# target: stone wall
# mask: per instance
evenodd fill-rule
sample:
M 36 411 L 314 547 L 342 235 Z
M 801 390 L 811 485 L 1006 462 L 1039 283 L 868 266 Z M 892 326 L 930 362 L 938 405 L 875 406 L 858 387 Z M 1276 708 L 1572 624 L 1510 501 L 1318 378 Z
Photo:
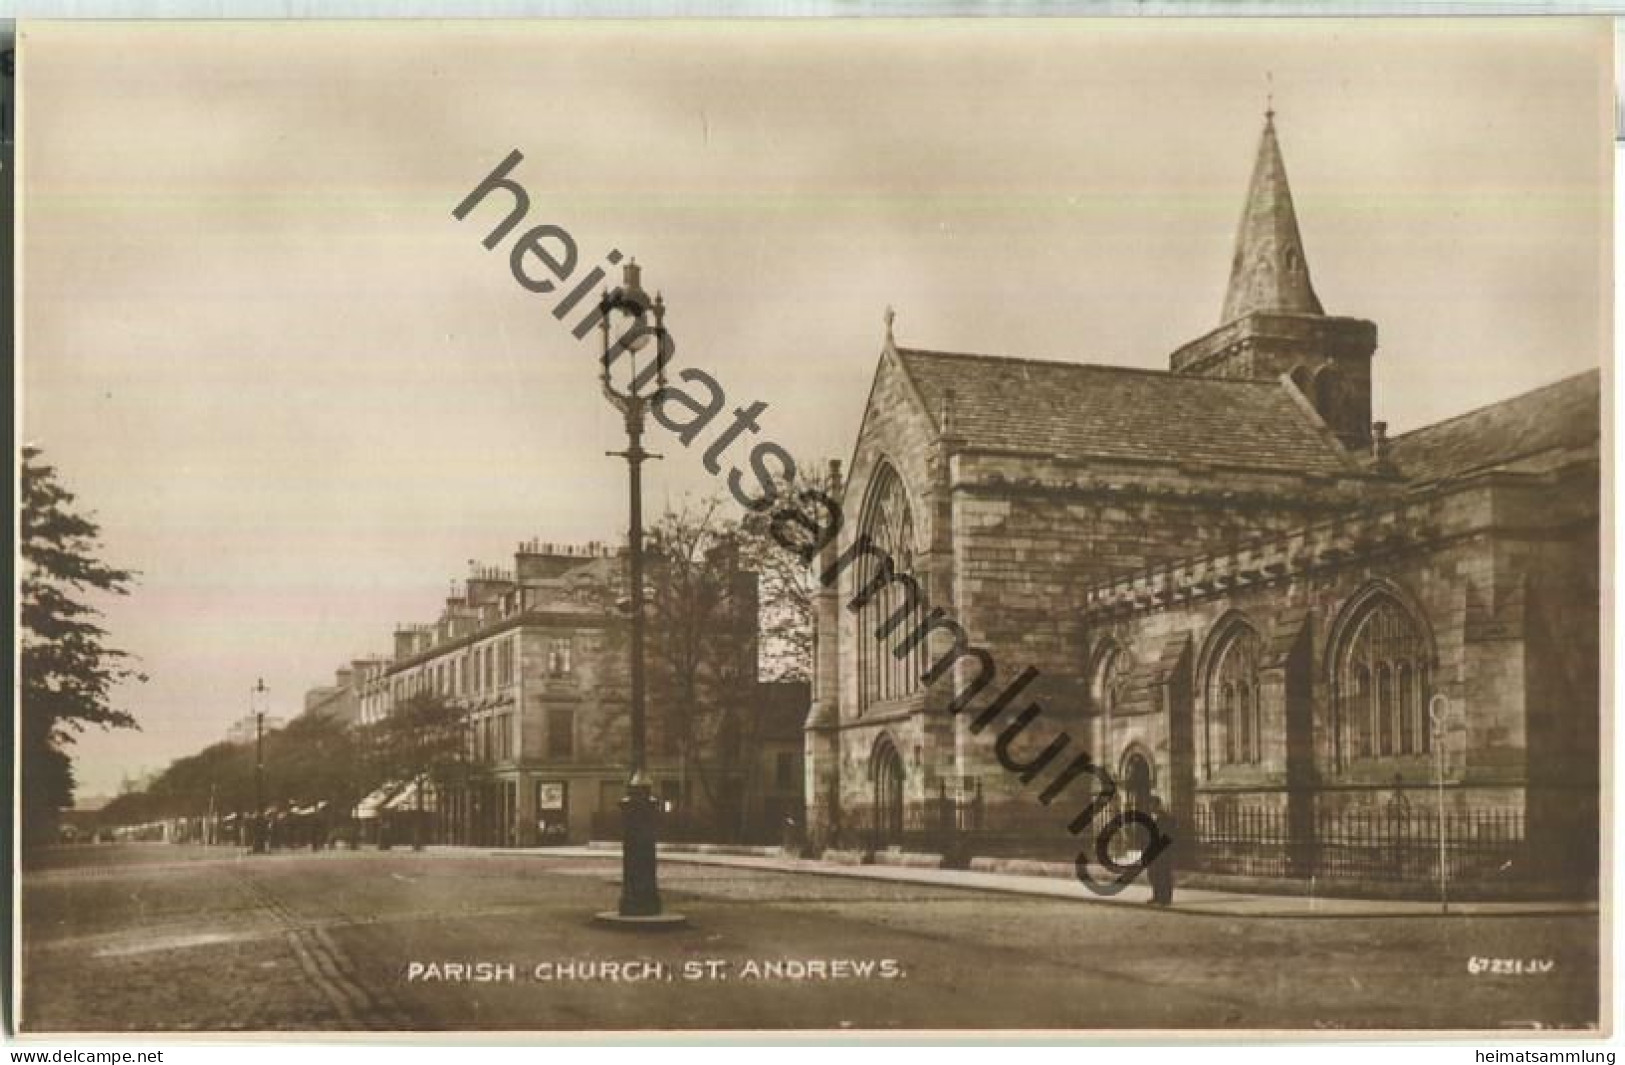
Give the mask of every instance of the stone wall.
M 1073 739 L 1065 758 L 1083 750 L 1103 755 L 1098 727 L 1087 716 L 1091 643 L 1083 613 L 1066 605 L 1081 604 L 1083 590 L 1110 578 L 1201 553 L 1231 550 L 1254 538 L 1282 533 L 1347 508 L 1351 500 L 1380 490 L 1382 485 L 1351 478 L 1348 483 L 1232 471 L 1220 473 L 1172 466 L 1083 464 L 1036 456 L 963 454 L 954 457 L 955 615 L 976 644 L 991 652 L 1005 681 L 1031 666 L 1042 676 L 1022 697 L 1037 698 L 1045 711 L 1012 748 L 1017 760 L 1031 758 L 1064 732 Z M 989 796 L 1028 802 L 1043 784 L 1027 785 L 1003 768 L 992 749 L 992 731 L 973 737 L 961 721 L 958 773 L 982 778 Z M 1107 769 L 1117 772 L 1121 744 L 1138 743 L 1152 751 L 1168 748 L 1168 726 L 1157 707 L 1146 703 L 1125 721 Z M 1154 658 L 1177 629 L 1166 626 L 1144 641 Z
M 1103 757 L 1120 761 L 1130 744 L 1148 744 L 1156 756 L 1157 787 L 1190 810 L 1222 801 L 1257 809 L 1284 810 L 1294 792 L 1310 795 L 1312 817 L 1381 810 L 1399 788 L 1417 815 L 1436 809 L 1438 762 L 1434 753 L 1338 759 L 1333 741 L 1334 656 L 1354 604 L 1375 588 L 1393 595 L 1420 619 L 1436 656 L 1432 689 L 1446 696 L 1451 710 L 1443 742 L 1446 811 L 1512 813 L 1522 818 L 1532 844 L 1547 834 L 1584 848 L 1595 840 L 1597 780 L 1597 597 L 1595 485 L 1585 474 L 1565 481 L 1489 475 L 1411 502 L 1340 519 L 1315 553 L 1301 552 L 1274 574 L 1263 568 L 1245 584 L 1195 579 L 1197 566 L 1169 585 L 1164 601 L 1135 607 L 1124 586 L 1097 594 L 1088 637 L 1092 644 L 1113 640 L 1142 660 L 1183 634 L 1193 641 L 1191 696 L 1186 704 L 1164 698 L 1168 727 L 1146 729 L 1149 719 L 1094 721 Z M 1263 748 L 1258 765 L 1218 766 L 1202 742 L 1215 726 L 1208 671 L 1216 636 L 1238 616 L 1260 632 L 1265 647 Z M 1293 697 L 1306 701 L 1311 761 L 1295 779 L 1288 755 Z M 1182 712 L 1192 717 L 1193 771 L 1177 774 L 1167 736 Z M 1294 697 L 1285 675 L 1295 666 L 1301 669 L 1303 689 Z

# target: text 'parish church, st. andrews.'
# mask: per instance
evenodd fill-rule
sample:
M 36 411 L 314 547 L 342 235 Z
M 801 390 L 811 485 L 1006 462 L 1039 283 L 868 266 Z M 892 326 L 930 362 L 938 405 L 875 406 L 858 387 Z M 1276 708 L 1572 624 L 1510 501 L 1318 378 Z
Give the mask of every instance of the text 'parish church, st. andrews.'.
M 814 702 L 806 727 L 809 831 L 816 846 L 1070 860 L 1093 841 L 1067 827 L 1098 787 L 1086 774 L 1043 803 L 1044 790 L 1085 753 L 1116 782 L 1113 810 L 1143 806 L 1154 792 L 1170 804 L 1189 837 L 1182 864 L 1220 874 L 1343 882 L 1362 890 L 1431 884 L 1443 870 L 1466 891 L 1489 893 L 1587 883 L 1595 874 L 1598 841 L 1600 376 L 1595 370 L 1389 440 L 1374 416 L 1370 366 L 1379 337 L 1372 321 L 1326 315 L 1311 281 L 1271 114 L 1266 122 L 1239 230 L 1220 326 L 1172 353 L 1165 371 L 911 350 L 886 337 L 843 492 L 848 526 L 823 555 L 826 566 L 866 535 L 997 663 L 997 675 L 964 714 L 946 710 L 976 671 L 964 655 L 936 685 L 920 675 L 953 647 L 943 631 L 899 658 L 877 632 L 900 607 L 899 590 L 860 556 L 817 601 Z M 971 722 L 1003 690 L 1005 714 L 980 731 Z M 1018 732 L 1009 727 L 1030 703 L 1043 709 Z

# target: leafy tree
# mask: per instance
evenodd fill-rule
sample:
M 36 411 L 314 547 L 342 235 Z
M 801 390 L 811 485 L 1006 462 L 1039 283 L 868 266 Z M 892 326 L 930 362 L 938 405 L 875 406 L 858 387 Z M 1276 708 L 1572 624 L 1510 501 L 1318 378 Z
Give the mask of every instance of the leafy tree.
M 73 508 L 77 498 L 60 484 L 55 468 L 41 461 L 39 448 L 23 447 L 21 477 L 20 550 L 24 567 L 21 584 L 20 731 L 21 806 L 24 844 L 32 845 L 53 840 L 58 810 L 72 804 L 74 781 L 67 749 L 87 726 L 139 728 L 134 716 L 114 705 L 114 689 L 124 681 L 146 681 L 146 677 L 131 666 L 132 656 L 107 644 L 108 633 L 96 622 L 101 613 L 86 599 L 89 593 L 128 594 L 135 574 L 100 561 L 99 525 Z
M 459 705 L 437 692 L 419 691 L 394 707 L 390 714 L 380 722 L 383 756 L 393 775 L 404 778 L 424 776 L 437 780 L 449 780 L 464 771 L 469 763 L 465 712 Z
M 265 739 L 267 801 L 291 800 L 305 805 L 325 801 L 335 808 L 348 808 L 375 785 L 360 771 L 357 734 L 343 723 L 321 715 L 305 714 L 295 718 L 284 728 L 267 733 Z
M 759 606 L 757 574 L 743 563 L 746 537 L 739 523 L 727 517 L 721 501 L 711 499 L 665 513 L 647 535 L 650 586 L 647 606 L 650 637 L 646 647 L 650 674 L 649 703 L 653 738 L 677 753 L 702 790 L 708 808 L 718 813 L 725 831 L 735 830 L 743 813 L 739 803 L 752 763 L 743 754 L 751 749 L 752 703 L 757 679 Z
M 290 802 L 303 806 L 327 802 L 329 818 L 343 818 L 359 799 L 379 783 L 385 770 L 364 750 L 367 734 L 320 715 L 301 715 L 284 728 L 267 731 L 264 737 L 264 797 L 267 804 Z M 145 789 L 121 795 L 102 810 L 100 820 L 107 824 L 138 824 L 162 818 L 252 813 L 256 800 L 255 743 L 221 742 L 170 763 Z
M 251 746 L 221 742 L 171 763 L 144 791 L 148 804 L 149 818 L 164 816 L 199 816 L 209 814 L 211 807 L 220 814 L 253 806 L 253 750 Z

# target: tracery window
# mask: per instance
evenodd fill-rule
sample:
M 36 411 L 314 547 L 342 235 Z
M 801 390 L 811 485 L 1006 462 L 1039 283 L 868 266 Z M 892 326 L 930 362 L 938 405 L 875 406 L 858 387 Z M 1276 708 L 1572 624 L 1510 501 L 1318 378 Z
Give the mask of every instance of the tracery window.
M 1431 692 L 1431 664 L 1427 642 L 1420 625 L 1407 609 L 1391 595 L 1383 593 L 1374 595 L 1351 624 L 1338 661 L 1339 718 L 1336 731 L 1339 764 L 1350 758 L 1378 758 L 1429 753 L 1430 731 L 1424 716 Z
M 923 688 L 922 675 L 928 664 L 927 640 L 915 641 L 900 658 L 895 653 L 925 617 L 923 582 L 912 589 L 907 581 L 887 577 L 882 568 L 889 562 L 892 574 L 918 579 L 914 522 L 903 482 L 889 466 L 879 468 L 860 532 L 879 554 L 861 554 L 857 571 L 857 590 L 866 590 L 879 581 L 858 612 L 857 637 L 861 705 L 901 698 Z M 902 616 L 884 637 L 875 633 L 896 620 Z
M 1256 631 L 1248 624 L 1237 622 L 1224 637 L 1210 668 L 1207 697 L 1210 755 L 1217 754 L 1220 765 L 1255 764 L 1262 759 L 1262 719 L 1259 668 L 1261 641 Z

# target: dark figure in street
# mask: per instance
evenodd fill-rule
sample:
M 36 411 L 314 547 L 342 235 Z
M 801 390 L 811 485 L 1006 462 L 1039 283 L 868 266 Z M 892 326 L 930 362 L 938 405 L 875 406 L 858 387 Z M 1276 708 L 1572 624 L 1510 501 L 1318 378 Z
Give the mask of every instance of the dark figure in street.
M 1178 850 L 1179 826 L 1176 818 L 1165 806 L 1159 796 L 1153 795 L 1148 802 L 1154 825 L 1155 837 L 1167 841 L 1150 863 L 1148 869 L 1152 890 L 1151 905 L 1169 906 L 1172 901 Z

